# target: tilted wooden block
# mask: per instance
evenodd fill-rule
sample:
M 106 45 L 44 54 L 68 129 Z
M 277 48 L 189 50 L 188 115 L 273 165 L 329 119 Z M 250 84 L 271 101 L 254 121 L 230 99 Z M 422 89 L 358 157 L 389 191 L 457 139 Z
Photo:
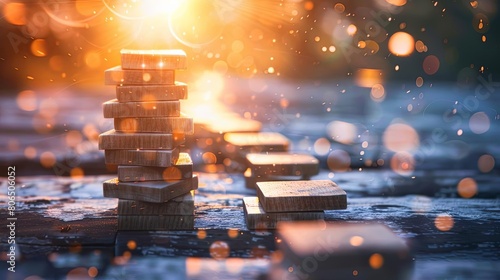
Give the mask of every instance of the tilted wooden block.
M 275 152 L 273 153 L 255 153 L 247 154 L 246 158 L 252 170 L 253 176 L 260 175 L 266 176 L 273 175 L 300 176 L 305 178 L 319 174 L 319 161 L 312 155 L 304 153 L 297 153 Z
M 158 50 L 137 50 L 123 49 L 120 51 L 121 57 L 121 64 L 124 69 L 187 69 L 187 58 L 186 53 L 182 50 L 178 49 Z
M 244 213 L 248 229 L 276 229 L 278 223 L 284 221 L 314 220 L 319 220 L 324 219 L 324 211 L 291 212 L 279 212 L 269 213 L 264 211 L 259 202 L 258 197 L 244 197 L 243 199 Z
M 162 84 L 175 84 L 175 74 L 174 70 L 158 70 L 126 69 L 122 69 L 120 65 L 112 68 L 105 70 L 105 85 L 129 85 Z
M 116 97 L 119 102 L 143 101 L 165 100 L 163 101 L 174 100 L 187 99 L 188 95 L 188 88 L 186 84 L 176 81 L 174 85 L 120 85 L 116 86 Z
M 152 118 L 114 118 L 114 126 L 116 131 L 133 133 L 131 132 L 154 132 L 165 133 L 188 134 L 193 134 L 194 130 L 193 119 L 186 117 L 156 117 Z
M 124 165 L 134 165 L 149 166 L 166 167 L 171 166 L 175 163 L 179 156 L 179 148 L 175 148 L 171 150 L 105 150 L 105 164 Z
M 129 182 L 119 182 L 117 178 L 108 180 L 103 183 L 103 193 L 104 197 L 117 198 L 123 199 L 157 203 L 164 203 L 174 198 L 185 194 L 198 188 L 198 177 L 194 174 L 191 179 L 168 181 Z
M 180 116 L 180 101 L 154 101 L 132 102 L 120 102 L 116 99 L 114 99 L 103 103 L 103 112 L 104 118 L 112 118 L 135 117 L 176 117 Z
M 136 166 L 118 166 L 118 178 L 120 182 L 128 182 L 151 181 L 163 181 L 187 179 L 193 177 L 193 163 L 188 153 L 180 153 L 178 158 L 174 165 L 167 167 L 158 167 Z
M 283 222 L 278 225 L 278 237 L 282 240 L 277 245 L 283 256 L 281 267 L 285 268 L 286 279 L 332 279 L 333 274 L 335 279 L 410 279 L 412 257 L 409 249 L 405 242 L 384 225 L 380 224 L 364 224 L 342 223 L 329 224 L 321 221 L 315 222 Z M 288 267 L 294 267 L 293 271 L 289 271 Z
M 192 215 L 175 216 L 171 215 L 167 216 L 146 216 L 142 215 L 136 216 L 124 216 L 118 215 L 118 230 L 143 230 L 141 231 L 150 230 L 194 230 L 194 216 Z
M 128 150 L 135 149 L 162 149 L 171 150 L 185 142 L 185 136 L 182 134 L 150 133 L 130 133 L 118 132 L 113 129 L 99 135 L 98 142 L 99 140 L 99 149 L 104 150 L 117 149 L 115 150 L 124 149 Z
M 145 202 L 133 200 L 126 200 L 120 199 L 118 203 L 118 215 L 123 216 L 157 215 L 194 215 L 194 190 L 188 193 L 172 199 L 170 201 L 163 203 L 155 203 Z
M 249 153 L 272 152 L 280 152 L 287 151 L 290 144 L 290 140 L 281 134 L 276 132 L 250 132 L 248 133 L 226 133 L 224 136 L 224 140 L 229 144 L 233 146 L 238 152 L 246 154 Z
M 347 201 L 346 192 L 339 187 L 333 182 L 329 180 L 311 180 L 309 181 L 290 181 L 260 182 L 256 183 L 257 187 L 257 195 L 262 206 L 266 212 L 285 212 L 308 211 L 317 211 L 339 209 L 343 209 L 347 208 Z

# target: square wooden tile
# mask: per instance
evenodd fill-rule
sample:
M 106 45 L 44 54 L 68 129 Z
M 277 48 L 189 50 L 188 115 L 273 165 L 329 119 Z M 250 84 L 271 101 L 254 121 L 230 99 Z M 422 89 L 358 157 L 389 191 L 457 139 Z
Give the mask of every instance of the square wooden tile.
M 329 180 L 311 180 L 307 181 L 286 181 L 264 182 L 257 182 L 257 195 L 263 208 L 267 212 L 288 212 L 311 211 L 317 211 L 339 209 L 345 209 L 347 206 L 347 201 L 346 192 L 339 187 L 333 182 Z
M 186 54 L 183 50 L 177 49 L 153 50 L 139 50 L 123 49 L 120 51 L 121 57 L 121 64 L 124 69 L 187 69 L 187 58 Z
M 164 84 L 168 84 L 172 85 L 175 84 L 175 74 L 174 70 L 154 70 L 132 69 L 123 69 L 120 65 L 112 68 L 105 70 L 105 85 L 129 85 Z
M 114 127 L 116 131 L 123 132 L 131 133 L 140 132 L 138 133 L 147 132 L 169 133 L 180 134 L 187 134 L 189 135 L 194 133 L 194 128 L 193 119 L 188 117 L 153 117 L 149 118 L 114 118 Z
M 320 220 L 324 219 L 324 211 L 293 212 L 277 212 L 271 213 L 265 212 L 261 205 L 260 205 L 258 197 L 244 197 L 243 199 L 244 213 L 248 229 L 276 229 L 279 222 L 288 221 L 313 220 Z
M 124 216 L 118 215 L 118 230 L 135 230 L 139 231 L 154 230 L 194 230 L 194 215 L 177 216 L 179 215 L 157 216 L 149 216 L 145 215 L 133 216 Z
M 189 192 L 198 188 L 198 178 L 195 174 L 191 179 L 168 181 L 129 182 L 119 182 L 117 178 L 105 181 L 103 184 L 103 195 L 106 197 L 157 203 L 164 203 L 176 197 L 189 193 Z
M 162 101 L 186 99 L 188 98 L 188 86 L 184 83 L 176 82 L 172 85 L 116 85 L 116 97 L 119 102 L 144 101 Z
M 124 165 L 136 165 L 147 166 L 166 167 L 171 166 L 175 163 L 179 156 L 179 148 L 175 148 L 171 150 L 105 150 L 105 164 Z
M 178 158 L 174 165 L 167 167 L 159 167 L 137 166 L 118 166 L 118 178 L 120 182 L 129 182 L 152 181 L 163 181 L 187 179 L 193 177 L 193 163 L 188 153 L 180 153 Z
M 130 102 L 120 102 L 116 99 L 114 99 L 103 103 L 103 114 L 104 118 L 113 118 L 136 117 L 180 117 L 180 101 L 152 101 Z
M 280 152 L 287 151 L 289 147 L 290 143 L 289 139 L 283 135 L 279 133 L 275 132 L 250 132 L 246 133 L 226 133 L 224 136 L 224 140 L 229 144 L 233 146 L 235 150 L 243 154 L 253 153 L 270 152 Z
M 194 203 L 194 191 L 191 191 L 188 193 L 172 199 L 167 202 L 163 203 L 155 203 L 145 202 L 133 200 L 128 200 L 120 199 L 118 203 L 118 215 L 125 216 L 156 215 L 194 215 L 195 206 Z
M 115 150 L 122 149 L 161 149 L 170 150 L 181 145 L 185 142 L 185 136 L 182 134 L 154 133 L 130 133 L 118 132 L 113 129 L 99 135 L 98 141 L 100 150 L 117 149 Z
M 340 223 L 331 224 L 327 222 L 283 222 L 278 225 L 278 237 L 282 240 L 278 244 L 278 249 L 284 254 L 281 266 L 287 268 L 291 266 L 295 268 L 293 272 L 286 271 L 287 279 L 304 279 L 304 274 L 310 279 L 331 279 L 334 274 L 335 278 L 344 279 L 409 279 L 412 257 L 409 249 L 404 240 L 395 234 L 385 225 L 372 223 L 368 224 Z M 314 259 L 314 270 L 307 266 Z M 352 275 L 355 270 L 356 276 Z
M 274 153 L 255 153 L 247 154 L 246 158 L 254 176 L 260 175 L 265 176 L 275 175 L 296 176 L 301 176 L 305 178 L 319 174 L 319 162 L 313 155 L 302 153 L 272 152 Z

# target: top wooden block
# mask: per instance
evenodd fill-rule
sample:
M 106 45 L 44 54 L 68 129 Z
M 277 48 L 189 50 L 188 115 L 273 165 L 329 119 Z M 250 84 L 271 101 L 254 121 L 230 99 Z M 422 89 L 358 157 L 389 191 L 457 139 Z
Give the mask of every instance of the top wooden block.
M 249 153 L 269 152 L 274 151 L 276 152 L 281 151 L 287 151 L 290 144 L 289 139 L 283 135 L 279 133 L 273 132 L 259 132 L 255 133 L 226 133 L 224 136 L 224 140 L 228 143 L 236 147 L 240 152 Z
M 346 192 L 339 187 L 333 182 L 329 180 L 311 180 L 309 181 L 284 181 L 262 182 L 256 183 L 257 187 L 257 195 L 262 206 L 266 212 L 289 212 L 312 211 L 343 209 L 347 208 L 347 201 Z
M 177 49 L 163 50 L 136 50 L 124 49 L 120 51 L 122 68 L 125 69 L 169 69 L 173 70 L 178 69 L 187 69 L 187 58 L 186 53 L 182 50 Z

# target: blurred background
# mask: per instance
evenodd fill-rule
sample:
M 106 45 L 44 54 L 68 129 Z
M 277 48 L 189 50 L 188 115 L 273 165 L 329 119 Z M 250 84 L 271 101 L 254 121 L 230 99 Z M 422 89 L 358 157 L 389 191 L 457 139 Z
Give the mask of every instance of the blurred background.
M 498 26 L 498 2 L 493 0 L 420 1 L 402 0 L 349 1 L 267 0 L 187 0 L 181 1 L 141 0 L 9 1 L 0 2 L 0 30 L 1 136 L 1 166 L 20 164 L 19 175 L 49 174 L 79 176 L 114 171 L 104 166 L 102 152 L 97 150 L 97 135 L 113 127 L 111 121 L 102 118 L 101 103 L 114 97 L 114 88 L 104 86 L 104 70 L 120 64 L 119 49 L 159 49 L 182 48 L 189 56 L 188 70 L 177 73 L 177 80 L 189 83 L 189 98 L 181 107 L 198 121 L 226 110 L 237 113 L 242 118 L 263 122 L 263 130 L 281 132 L 293 141 L 293 150 L 310 152 L 319 158 L 331 179 L 336 173 L 367 168 L 385 168 L 410 179 L 418 171 L 457 170 L 457 180 L 470 178 L 476 184 L 480 175 L 497 174 L 500 149 L 495 139 L 499 136 L 500 40 Z M 222 163 L 223 159 L 211 160 L 208 151 L 218 157 L 217 148 L 198 141 L 196 134 L 192 148 L 194 160 L 206 164 Z

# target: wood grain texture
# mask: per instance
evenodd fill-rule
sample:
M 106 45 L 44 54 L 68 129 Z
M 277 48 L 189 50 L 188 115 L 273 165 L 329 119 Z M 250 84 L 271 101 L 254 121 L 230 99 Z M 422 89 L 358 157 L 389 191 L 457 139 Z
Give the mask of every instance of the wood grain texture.
M 312 279 L 330 279 L 333 274 L 343 279 L 353 279 L 353 269 L 357 270 L 358 279 L 408 279 L 408 275 L 412 258 L 410 251 L 405 242 L 384 225 L 374 223 L 362 224 L 342 223 L 330 224 L 323 222 L 313 222 L 283 222 L 278 225 L 278 235 L 281 240 L 277 247 L 283 254 L 282 268 L 295 264 L 302 264 L 309 259 L 315 259 L 315 270 L 308 270 L 308 276 Z M 297 271 L 293 274 L 287 273 L 294 279 L 306 270 L 302 265 L 301 271 Z M 321 255 L 321 261 L 317 260 Z
M 153 118 L 114 118 L 114 126 L 116 131 L 125 132 L 153 132 L 166 133 L 187 134 L 189 135 L 194 133 L 194 128 L 193 119 L 188 117 L 157 117 Z
M 163 203 L 155 203 L 145 202 L 133 200 L 128 200 L 120 199 L 118 203 L 118 208 L 117 213 L 121 216 L 159 215 L 194 215 L 195 206 L 194 203 L 194 191 L 190 191 L 190 192 L 184 195 L 174 198 L 167 202 Z
M 226 133 L 224 136 L 224 140 L 230 145 L 234 146 L 235 150 L 243 154 L 253 153 L 268 152 L 280 152 L 287 151 L 289 147 L 290 143 L 289 139 L 283 135 L 279 133 L 275 132 L 250 132 L 246 133 Z
M 104 118 L 112 118 L 135 117 L 176 117 L 180 116 L 180 101 L 152 101 L 130 102 L 120 102 L 116 99 L 114 99 L 103 103 L 103 114 Z
M 175 72 L 172 70 L 160 70 L 124 69 L 120 66 L 115 66 L 115 67 L 105 70 L 105 85 L 144 85 L 148 84 L 151 85 L 166 84 L 171 85 L 175 84 Z
M 319 173 L 319 161 L 312 155 L 304 153 L 297 153 L 275 152 L 273 153 L 255 153 L 247 154 L 246 158 L 254 176 L 261 175 L 266 176 L 275 175 L 298 176 L 303 176 L 308 177 L 313 176 Z
M 329 180 L 312 180 L 308 181 L 287 181 L 265 182 L 256 182 L 257 195 L 263 208 L 267 212 L 285 212 L 308 211 L 319 211 L 326 210 L 343 209 L 347 208 L 347 203 L 346 192 L 339 187 L 333 182 Z
M 103 193 L 104 197 L 107 197 L 156 203 L 164 203 L 176 197 L 189 193 L 189 192 L 198 188 L 198 177 L 194 174 L 191 179 L 168 181 L 131 182 L 119 182 L 117 178 L 108 180 L 103 183 Z
M 181 134 L 153 133 L 130 133 L 118 132 L 113 129 L 99 135 L 98 142 L 98 146 L 100 150 L 115 149 L 155 149 L 164 150 L 162 149 L 170 150 L 181 145 L 185 142 L 185 136 Z
M 183 50 L 177 49 L 153 50 L 137 50 L 123 49 L 120 51 L 121 59 L 121 64 L 124 69 L 187 69 L 187 58 L 186 54 Z
M 256 229 L 260 230 L 267 229 L 276 229 L 279 222 L 288 221 L 313 220 L 320 220 L 324 219 L 324 211 L 293 212 L 279 212 L 271 213 L 265 212 L 261 205 L 260 205 L 258 197 L 243 197 L 243 202 L 244 212 L 246 223 L 248 229 Z
M 180 153 L 178 158 L 174 165 L 167 167 L 158 167 L 136 166 L 118 166 L 118 170 L 117 174 L 120 182 L 130 182 L 153 181 L 163 181 L 187 179 L 193 177 L 193 163 L 188 153 Z
M 165 100 L 163 101 L 173 100 L 188 99 L 188 86 L 184 83 L 176 82 L 172 85 L 116 85 L 116 97 L 119 102 L 142 101 Z
M 171 150 L 105 150 L 105 164 L 126 165 L 155 166 L 160 167 L 166 167 L 171 166 L 175 163 L 179 156 L 179 148 L 175 148 Z
M 135 216 L 124 216 L 118 215 L 118 230 L 139 230 L 143 231 L 152 230 L 190 230 L 194 229 L 194 215 L 178 216 L 171 215 L 167 216 L 147 216 L 143 215 Z

